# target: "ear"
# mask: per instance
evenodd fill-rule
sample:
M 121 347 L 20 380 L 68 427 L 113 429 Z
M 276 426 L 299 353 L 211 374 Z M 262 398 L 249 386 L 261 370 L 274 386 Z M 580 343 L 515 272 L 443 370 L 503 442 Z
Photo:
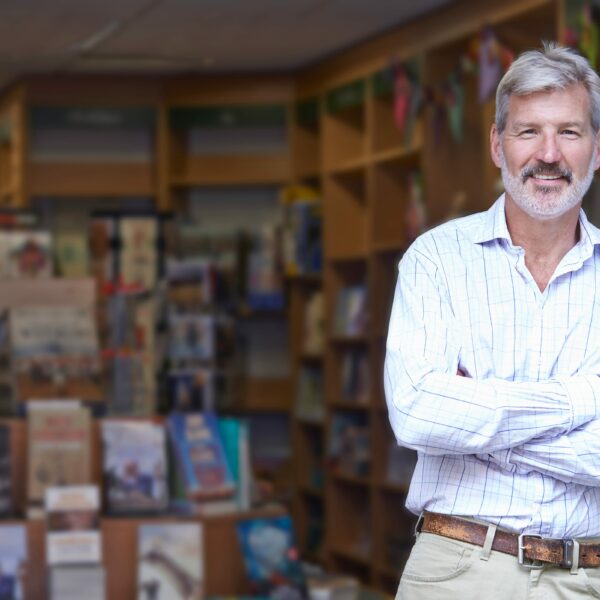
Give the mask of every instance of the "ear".
M 490 152 L 492 160 L 496 166 L 496 167 L 501 168 L 501 162 L 500 158 L 501 154 L 501 137 L 498 131 L 495 123 L 491 125 L 490 136 Z
M 600 130 L 596 133 L 594 143 L 596 147 L 596 157 L 594 166 L 594 170 L 597 170 L 600 166 Z

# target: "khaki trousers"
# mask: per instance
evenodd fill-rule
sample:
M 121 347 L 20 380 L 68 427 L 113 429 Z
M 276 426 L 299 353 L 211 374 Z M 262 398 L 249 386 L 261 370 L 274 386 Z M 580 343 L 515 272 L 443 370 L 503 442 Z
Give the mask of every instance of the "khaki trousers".
M 600 598 L 600 568 L 580 568 L 572 571 L 555 567 L 545 567 L 539 570 L 530 570 L 518 565 L 517 558 L 507 554 L 489 550 L 495 529 L 491 526 L 486 546 L 481 547 L 428 533 L 420 533 L 404 569 L 395 600 L 567 600 L 585 598 Z

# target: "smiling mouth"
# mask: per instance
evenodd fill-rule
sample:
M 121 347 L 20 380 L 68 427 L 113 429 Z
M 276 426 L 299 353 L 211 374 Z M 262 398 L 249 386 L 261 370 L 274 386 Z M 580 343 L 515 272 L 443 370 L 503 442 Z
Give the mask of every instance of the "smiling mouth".
M 522 175 L 523 183 L 525 183 L 528 178 L 531 178 L 548 182 L 563 180 L 570 184 L 572 180 L 572 174 L 570 170 L 566 169 L 561 169 L 557 166 L 544 165 L 544 166 L 537 165 L 528 167 L 523 170 Z

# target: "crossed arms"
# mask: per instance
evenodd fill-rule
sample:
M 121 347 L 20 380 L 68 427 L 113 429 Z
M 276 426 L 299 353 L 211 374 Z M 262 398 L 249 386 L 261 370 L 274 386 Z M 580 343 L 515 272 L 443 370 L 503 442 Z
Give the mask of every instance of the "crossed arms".
M 497 378 L 479 379 L 461 376 L 457 373 L 462 332 L 452 309 L 444 281 L 437 265 L 413 248 L 402 258 L 390 321 L 385 365 L 384 382 L 391 424 L 399 443 L 427 454 L 472 454 L 494 462 L 509 471 L 539 471 L 565 482 L 600 486 L 600 379 L 594 372 L 537 382 L 515 382 Z

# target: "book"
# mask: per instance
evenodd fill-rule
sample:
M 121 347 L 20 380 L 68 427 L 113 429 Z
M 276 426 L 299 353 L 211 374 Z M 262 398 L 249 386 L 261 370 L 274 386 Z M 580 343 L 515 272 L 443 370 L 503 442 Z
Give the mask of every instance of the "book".
M 274 225 L 268 225 L 255 232 L 251 239 L 250 249 L 247 259 L 246 302 L 251 309 L 260 310 L 281 310 L 284 305 L 283 280 L 283 269 L 281 247 L 281 232 L 279 227 Z
M 343 401 L 354 404 L 359 404 L 364 405 L 368 404 L 370 396 L 369 391 L 370 382 L 369 373 L 370 373 L 367 350 L 364 348 L 346 350 L 343 356 L 341 366 L 341 397 Z
M 55 278 L 44 279 L 0 280 L 0 311 L 10 310 L 27 306 L 56 307 L 75 306 L 93 309 L 96 302 L 96 287 L 95 282 L 92 278 L 73 279 Z
M 158 269 L 158 253 L 157 249 L 158 227 L 158 220 L 153 216 L 128 216 L 119 218 L 118 230 L 121 244 L 119 257 L 120 269 L 120 278 L 123 284 L 128 285 L 136 284 L 147 290 L 153 289 L 157 283 Z
M 343 575 L 326 573 L 322 573 L 317 575 L 307 577 L 307 582 L 309 597 L 313 600 L 357 600 L 360 593 L 360 581 L 354 577 Z
M 233 496 L 235 489 L 235 485 L 225 453 L 219 430 L 217 418 L 214 413 L 208 411 L 201 413 L 171 413 L 167 419 L 167 429 L 178 469 L 188 498 L 194 500 L 203 500 L 211 498 L 221 498 Z
M 157 599 L 172 600 L 202 600 L 204 595 L 204 562 L 203 531 L 201 523 L 168 523 L 156 524 L 144 523 L 138 527 L 138 563 L 137 596 L 139 600 Z
M 317 356 L 323 354 L 325 346 L 325 310 L 324 293 L 320 290 L 311 294 L 305 305 L 303 328 L 303 344 L 302 349 L 305 354 Z
M 49 600 L 81 600 L 82 596 L 82 590 L 85 590 L 85 600 L 106 600 L 106 574 L 103 565 L 71 565 L 65 566 L 61 565 L 55 566 L 49 568 Z
M 321 203 L 316 191 L 314 191 L 315 197 L 303 200 L 297 199 L 286 206 L 283 236 L 283 251 L 285 270 L 288 275 L 292 275 L 321 272 L 322 266 L 322 216 Z
M 75 401 L 53 402 L 28 402 L 28 461 L 27 494 L 29 503 L 40 506 L 45 497 L 46 488 L 53 486 L 84 484 L 91 482 L 90 443 L 91 427 L 89 410 Z
M 251 509 L 252 499 L 252 488 L 253 484 L 251 460 L 250 454 L 249 425 L 246 420 L 230 417 L 221 417 L 218 421 L 219 430 L 223 443 L 227 460 L 231 470 L 236 486 L 236 492 L 235 497 L 238 510 L 245 511 Z
M 210 307 L 214 300 L 214 271 L 210 260 L 193 258 L 179 259 L 169 258 L 166 264 L 166 276 L 168 288 L 167 296 L 171 305 L 188 309 L 195 307 L 199 309 Z
M 168 355 L 172 364 L 177 365 L 188 363 L 194 363 L 212 360 L 215 356 L 215 321 L 214 316 L 189 313 L 190 314 L 171 314 L 169 318 L 169 334 Z
M 6 424 L 0 423 L 0 516 L 6 516 L 11 514 L 13 509 L 12 494 L 12 475 L 11 452 L 11 428 Z
M 371 456 L 369 431 L 365 416 L 360 414 L 338 412 L 332 416 L 329 440 L 329 460 L 333 470 L 354 476 L 363 477 L 368 476 Z
M 8 600 L 24 600 L 26 596 L 27 564 L 27 544 L 26 529 L 24 525 L 0 525 L 0 598 Z
M 127 513 L 162 512 L 169 506 L 165 430 L 161 425 L 146 421 L 124 421 L 104 420 L 101 425 L 102 429 L 104 482 L 107 508 L 110 513 Z
M 52 276 L 53 272 L 52 249 L 52 240 L 49 232 L 41 231 L 21 231 L 9 233 L 9 249 L 8 266 L 9 276 L 13 278 L 48 278 Z
M 337 296 L 335 313 L 334 318 L 334 332 L 336 335 L 349 336 L 355 336 L 364 335 L 366 329 L 367 307 L 367 290 L 365 285 L 360 284 L 345 287 L 340 289 Z
M 97 402 L 103 400 L 102 375 L 98 340 L 92 308 L 76 306 L 23 306 L 11 309 L 9 318 L 10 350 L 15 383 L 15 393 L 18 403 L 29 399 L 58 398 L 73 398 Z
M 63 231 L 57 233 L 55 240 L 55 252 L 57 267 L 57 274 L 62 277 L 69 278 L 79 278 L 86 277 L 89 273 L 89 242 L 85 231 Z
M 295 413 L 297 418 L 307 421 L 316 422 L 323 422 L 325 414 L 324 393 L 323 370 L 321 366 L 310 366 L 306 365 L 300 368 L 299 374 L 295 408 Z
M 196 412 L 208 410 L 213 410 L 215 407 L 215 380 L 214 371 L 209 368 L 198 367 L 185 369 L 173 370 L 167 374 L 167 379 L 169 403 L 170 410 L 174 411 L 189 412 Z
M 98 487 L 91 485 L 77 486 L 49 487 L 45 492 L 46 528 L 46 561 L 51 566 L 62 564 L 92 564 L 101 562 L 102 556 L 101 536 L 99 526 L 99 518 L 100 500 Z
M 293 531 L 292 521 L 289 515 L 242 520 L 235 524 L 247 577 L 253 594 L 259 594 L 283 600 L 299 600 L 307 596 L 306 584 Z

